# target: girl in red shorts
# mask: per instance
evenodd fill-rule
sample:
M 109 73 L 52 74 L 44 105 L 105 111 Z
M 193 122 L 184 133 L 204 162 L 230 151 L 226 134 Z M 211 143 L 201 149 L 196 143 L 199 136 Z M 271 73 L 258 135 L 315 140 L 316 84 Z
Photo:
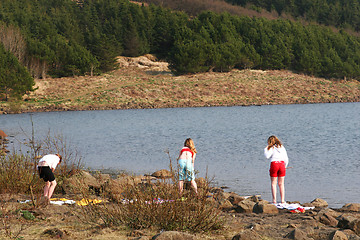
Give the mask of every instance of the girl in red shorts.
M 286 173 L 286 168 L 288 164 L 288 158 L 286 150 L 279 139 L 275 136 L 270 136 L 268 139 L 268 146 L 264 150 L 264 154 L 267 159 L 271 159 L 271 163 L 269 173 L 270 171 L 271 182 L 272 198 L 272 202 L 276 205 L 276 197 L 277 183 L 280 191 L 281 203 L 285 203 L 285 195 L 284 180 Z

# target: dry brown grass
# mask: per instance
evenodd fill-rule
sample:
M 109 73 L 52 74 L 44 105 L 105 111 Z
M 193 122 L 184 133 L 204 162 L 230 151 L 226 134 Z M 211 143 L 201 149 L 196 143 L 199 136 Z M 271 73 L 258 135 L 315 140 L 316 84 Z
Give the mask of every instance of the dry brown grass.
M 206 195 L 209 188 L 199 188 L 199 194 L 197 198 L 193 193 L 189 192 L 180 197 L 176 184 L 163 180 L 165 181 L 158 181 L 154 184 L 149 182 L 144 184 L 128 184 L 125 189 L 121 194 L 122 198 L 103 204 L 89 205 L 83 208 L 83 214 L 82 219 L 86 222 L 100 226 L 105 226 L 109 227 L 118 226 L 125 226 L 130 229 L 138 230 L 145 229 L 150 229 L 170 231 L 207 232 L 222 229 L 224 222 L 221 216 L 221 211 L 214 206 L 213 203 L 207 200 Z M 115 191 L 117 189 L 110 189 L 110 192 Z
M 360 82 L 355 80 L 333 80 L 315 77 L 279 70 L 264 71 L 258 70 L 235 70 L 225 73 L 211 72 L 179 76 L 173 76 L 168 72 L 157 72 L 131 67 L 124 67 L 97 77 L 83 76 L 72 78 L 53 79 L 49 78 L 36 80 L 36 85 L 38 89 L 13 108 L 14 103 L 0 102 L 0 110 L 9 113 L 16 112 L 83 110 L 145 108 L 199 107 L 210 106 L 238 106 L 278 104 L 291 104 L 339 102 L 356 102 L 360 100 Z

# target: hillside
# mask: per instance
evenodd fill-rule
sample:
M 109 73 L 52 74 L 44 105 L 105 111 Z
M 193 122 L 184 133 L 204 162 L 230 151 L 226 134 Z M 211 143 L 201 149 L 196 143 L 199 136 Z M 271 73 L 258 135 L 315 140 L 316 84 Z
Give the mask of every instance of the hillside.
M 37 90 L 26 96 L 22 102 L 0 102 L 0 113 L 7 113 L 80 110 L 129 109 L 152 108 L 223 106 L 239 106 L 281 104 L 292 104 L 340 102 L 356 102 L 360 100 L 360 82 L 355 80 L 342 80 L 337 81 L 297 74 L 287 71 L 273 70 L 269 71 L 253 70 L 233 70 L 227 73 L 209 72 L 189 75 L 173 76 L 167 68 L 167 63 L 156 61 L 151 55 L 135 58 L 128 58 L 122 57 L 118 58 L 119 68 L 111 72 L 98 76 L 86 76 L 59 78 L 36 79 Z

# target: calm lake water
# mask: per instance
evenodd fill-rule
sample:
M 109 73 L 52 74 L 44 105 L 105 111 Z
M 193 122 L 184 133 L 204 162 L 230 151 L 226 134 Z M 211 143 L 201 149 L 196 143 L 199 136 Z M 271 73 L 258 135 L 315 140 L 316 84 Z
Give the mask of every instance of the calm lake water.
M 163 109 L 58 112 L 8 115 L 0 115 L 0 128 L 14 139 L 24 140 L 24 132 L 31 136 L 31 117 L 33 122 L 36 137 L 40 139 L 49 133 L 62 135 L 79 151 L 86 167 L 98 169 L 115 169 L 137 174 L 151 173 L 160 169 L 168 168 L 169 162 L 168 150 L 174 163 L 185 139 L 190 137 L 194 140 L 198 153 L 194 166 L 199 172 L 198 177 L 207 176 L 214 179 L 214 185 L 228 187 L 227 191 L 232 191 L 242 195 L 261 194 L 263 199 L 271 201 L 270 181 L 268 173 L 269 162 L 262 153 L 269 135 L 277 135 L 282 141 L 288 152 L 290 165 L 285 181 L 287 201 L 309 202 L 318 197 L 326 200 L 331 207 L 340 207 L 346 203 L 360 202 L 360 103 L 339 103 L 333 104 L 286 105 L 240 107 L 218 107 Z

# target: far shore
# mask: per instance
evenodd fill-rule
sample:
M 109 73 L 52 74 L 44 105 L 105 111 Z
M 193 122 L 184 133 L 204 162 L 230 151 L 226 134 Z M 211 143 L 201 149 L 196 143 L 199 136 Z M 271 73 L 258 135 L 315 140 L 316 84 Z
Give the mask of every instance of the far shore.
M 25 95 L 21 101 L 11 100 L 7 102 L 0 102 L 0 114 L 59 111 L 109 110 L 120 109 L 182 108 L 187 107 L 241 106 L 254 106 L 288 104 L 304 104 L 327 103 L 360 102 L 360 81 L 349 79 L 336 80 L 314 77 L 283 70 L 233 70 L 225 73 L 209 72 L 189 75 L 175 76 L 166 71 L 155 71 L 150 69 L 140 69 L 136 67 L 122 67 L 117 70 L 97 76 L 81 76 L 56 79 L 51 78 L 41 79 L 36 79 L 36 90 L 28 95 Z

